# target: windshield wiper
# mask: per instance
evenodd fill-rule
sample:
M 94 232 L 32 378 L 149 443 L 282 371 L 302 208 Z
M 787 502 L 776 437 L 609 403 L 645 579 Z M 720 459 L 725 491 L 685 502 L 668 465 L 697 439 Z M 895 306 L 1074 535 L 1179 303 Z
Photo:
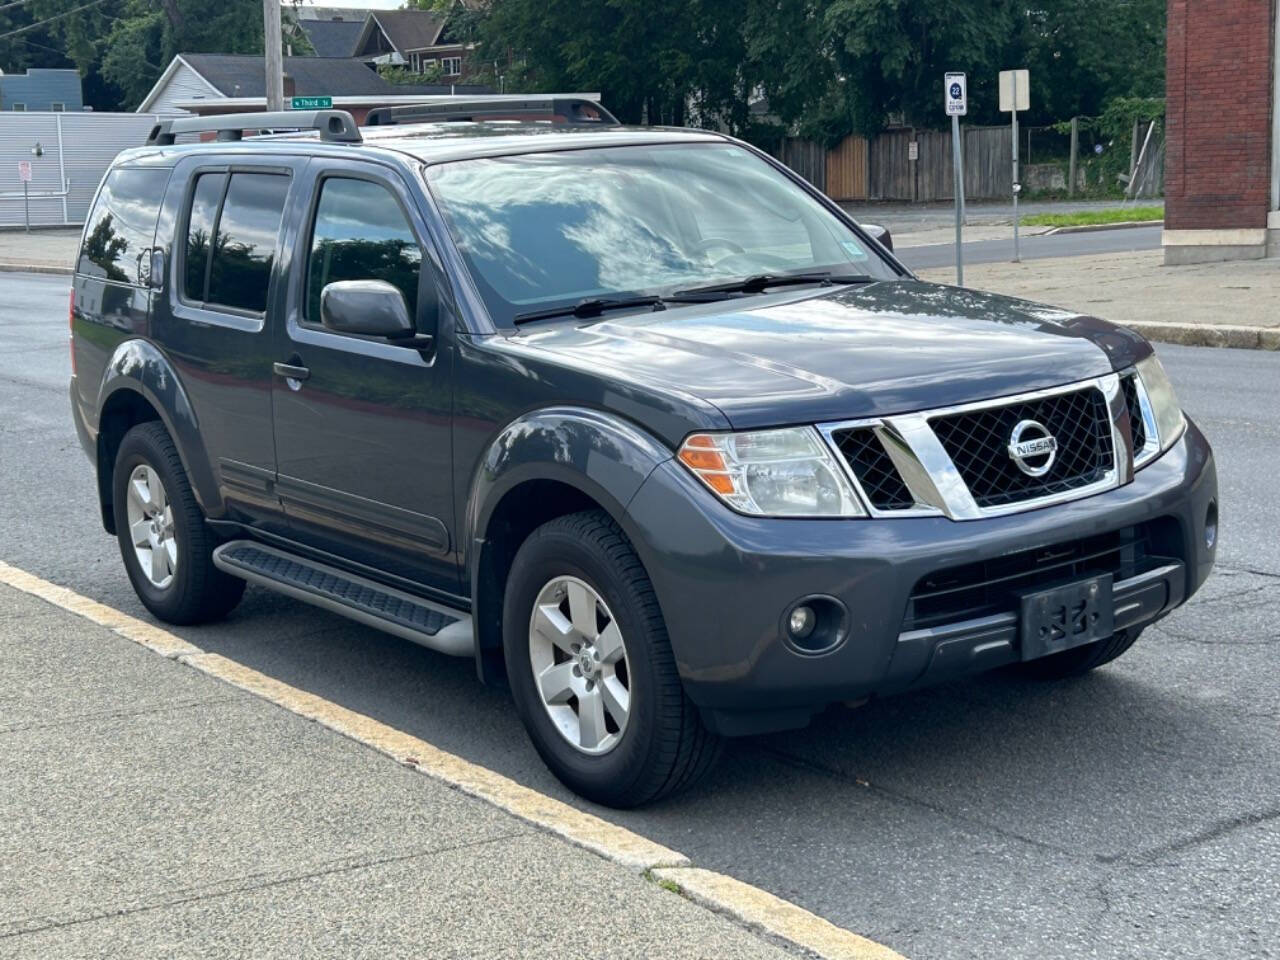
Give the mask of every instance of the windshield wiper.
M 641 295 L 632 297 L 610 298 L 585 298 L 570 306 L 564 306 L 517 314 L 513 319 L 513 323 L 518 325 L 527 322 L 565 316 L 585 318 L 600 317 L 604 311 L 609 310 L 649 306 L 656 310 L 665 309 L 663 298 L 653 295 Z
M 739 280 L 681 290 L 667 298 L 676 299 L 723 293 L 743 293 L 752 294 L 761 293 L 771 287 L 817 283 L 825 286 L 841 284 L 857 284 L 874 282 L 875 278 L 869 275 L 856 275 L 834 274 L 828 271 L 793 274 L 757 274 Z

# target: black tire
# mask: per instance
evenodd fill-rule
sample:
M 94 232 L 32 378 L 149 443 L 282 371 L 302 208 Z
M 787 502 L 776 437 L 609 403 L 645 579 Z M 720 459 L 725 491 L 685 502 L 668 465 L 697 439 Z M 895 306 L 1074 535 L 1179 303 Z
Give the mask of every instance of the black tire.
M 551 520 L 534 531 L 518 550 L 506 587 L 503 621 L 505 663 L 516 706 L 536 750 L 553 773 L 569 788 L 591 801 L 620 809 L 638 806 L 688 787 L 710 769 L 721 753 L 721 740 L 704 726 L 697 709 L 685 694 L 672 653 L 664 620 L 649 578 L 624 533 L 604 511 L 586 511 Z M 578 578 L 591 586 L 605 602 L 622 630 L 630 672 L 630 716 L 618 742 L 608 753 L 587 756 L 568 742 L 549 717 L 535 683 L 530 650 L 529 627 L 535 601 L 544 585 L 562 575 Z
M 1019 664 L 1016 668 L 1022 675 L 1039 680 L 1058 680 L 1079 676 L 1121 657 L 1136 641 L 1142 630 L 1120 630 L 1108 638 L 1045 657 Z
M 113 504 L 117 537 L 128 576 L 140 600 L 153 615 L 168 623 L 183 625 L 201 623 L 223 617 L 239 603 L 246 585 L 244 581 L 221 572 L 212 563 L 212 551 L 220 542 L 207 525 L 193 494 L 174 443 L 161 423 L 152 421 L 131 428 L 120 443 L 113 471 Z M 176 569 L 169 583 L 162 588 L 155 586 L 141 567 L 132 542 L 126 503 L 128 481 L 135 468 L 144 464 L 159 476 L 169 500 L 177 552 Z

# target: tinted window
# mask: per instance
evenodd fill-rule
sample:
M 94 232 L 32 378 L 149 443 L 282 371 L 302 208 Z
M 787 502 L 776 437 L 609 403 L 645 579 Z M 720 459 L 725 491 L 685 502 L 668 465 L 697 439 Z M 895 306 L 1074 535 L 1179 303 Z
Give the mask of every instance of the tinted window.
M 340 280 L 377 279 L 387 281 L 402 291 L 411 316 L 416 316 L 418 280 L 422 252 L 397 200 L 385 187 L 367 181 L 341 178 L 323 180 L 313 231 L 308 267 L 308 296 L 307 319 L 318 324 L 320 316 L 320 294 L 326 284 Z
M 77 268 L 81 273 L 114 281 L 139 284 L 139 269 L 143 257 L 153 244 L 158 212 L 170 173 L 168 169 L 117 168 L 108 175 L 89 218 Z
M 269 283 L 289 180 L 283 175 L 235 173 L 231 175 L 215 229 L 206 302 L 257 313 L 265 312 Z
M 226 175 L 221 173 L 201 175 L 197 178 L 188 223 L 185 251 L 183 297 L 188 300 L 202 303 L 205 299 L 209 249 L 218 210 L 226 183 Z

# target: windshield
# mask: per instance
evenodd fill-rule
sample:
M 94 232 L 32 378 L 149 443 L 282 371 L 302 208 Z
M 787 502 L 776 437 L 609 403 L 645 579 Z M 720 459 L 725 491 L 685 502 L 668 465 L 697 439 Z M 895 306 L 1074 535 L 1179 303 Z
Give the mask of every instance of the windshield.
M 509 325 L 517 315 L 571 305 L 585 299 L 653 295 L 756 275 L 823 272 L 893 278 L 899 274 L 858 235 L 780 172 L 749 151 L 730 143 L 615 147 L 456 161 L 428 167 L 427 179 L 494 322 Z

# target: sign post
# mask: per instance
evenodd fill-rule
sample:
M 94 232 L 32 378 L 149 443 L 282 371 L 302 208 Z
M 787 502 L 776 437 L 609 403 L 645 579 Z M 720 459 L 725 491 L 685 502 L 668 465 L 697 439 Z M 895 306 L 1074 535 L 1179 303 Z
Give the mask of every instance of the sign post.
M 32 179 L 32 166 L 30 160 L 22 160 L 18 162 L 19 179 L 22 183 L 23 188 L 24 210 L 24 222 L 26 231 L 30 232 L 29 201 L 29 184 Z
M 1014 253 L 1013 262 L 1020 262 L 1018 198 L 1021 190 L 1019 166 L 1019 139 L 1017 113 L 1021 110 L 1029 110 L 1029 71 L 1025 69 L 1003 71 L 999 73 L 1000 110 L 1010 112 L 1012 128 L 1012 187 L 1014 231 Z
M 953 177 L 955 200 L 956 226 L 956 269 L 958 286 L 963 286 L 963 264 L 962 237 L 964 180 L 963 175 L 963 153 L 960 133 L 959 118 L 967 113 L 967 99 L 966 76 L 960 72 L 947 72 L 944 77 L 944 99 L 946 114 L 951 117 L 953 140 Z

